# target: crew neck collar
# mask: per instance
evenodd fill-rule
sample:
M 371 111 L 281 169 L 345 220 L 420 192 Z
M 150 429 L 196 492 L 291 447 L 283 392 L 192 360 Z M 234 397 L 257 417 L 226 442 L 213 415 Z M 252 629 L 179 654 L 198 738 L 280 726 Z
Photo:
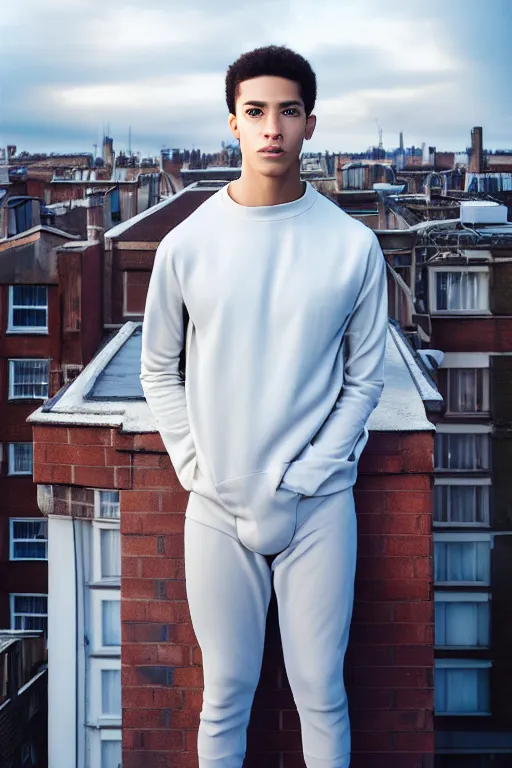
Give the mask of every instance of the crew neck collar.
M 234 201 L 230 196 L 228 192 L 228 184 L 221 188 L 219 193 L 222 204 L 230 213 L 249 220 L 258 220 L 263 221 L 278 220 L 293 217 L 304 213 L 315 203 L 318 193 L 308 180 L 305 181 L 306 186 L 305 191 L 301 197 L 290 202 L 280 204 L 263 206 L 248 206 L 242 205 Z

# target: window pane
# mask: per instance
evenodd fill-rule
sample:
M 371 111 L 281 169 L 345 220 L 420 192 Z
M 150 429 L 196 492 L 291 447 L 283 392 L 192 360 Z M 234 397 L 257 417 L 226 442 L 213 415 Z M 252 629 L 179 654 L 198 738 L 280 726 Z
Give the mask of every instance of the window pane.
M 100 491 L 100 516 L 103 518 L 114 518 L 118 519 L 120 517 L 119 496 L 119 491 Z
M 119 578 L 121 566 L 120 547 L 120 533 L 119 529 L 100 529 L 101 555 L 101 574 L 102 578 Z
M 121 716 L 121 674 L 120 670 L 101 670 L 101 686 L 102 708 L 102 715 Z
M 47 286 L 35 286 L 17 285 L 12 287 L 12 317 L 13 327 L 24 328 L 46 328 L 48 307 Z
M 101 741 L 101 768 L 121 768 L 122 754 L 121 741 L 115 741 L 111 740 L 107 741 Z
M 436 309 L 441 310 L 481 310 L 487 308 L 487 278 L 485 273 L 455 271 L 457 272 L 436 272 Z
M 437 432 L 435 436 L 435 469 L 481 470 L 490 468 L 488 459 L 489 449 L 488 436 L 484 434 L 454 434 Z
M 435 668 L 435 707 L 436 713 L 446 713 L 477 714 L 489 711 L 489 670 L 485 668 L 481 669 L 471 668 Z
M 441 523 L 476 524 L 486 524 L 489 518 L 488 499 L 488 486 L 478 485 L 435 485 L 434 521 Z
M 10 449 L 10 463 L 9 472 L 16 474 L 32 474 L 32 467 L 33 447 L 32 443 L 12 443 Z
M 455 413 L 478 413 L 483 411 L 483 368 L 452 368 L 448 370 L 448 410 Z
M 120 646 L 121 642 L 120 600 L 104 600 L 102 603 L 102 646 Z
M 435 541 L 434 546 L 434 565 L 436 582 L 452 582 L 488 583 L 490 572 L 490 542 Z
M 435 639 L 436 645 L 443 646 L 466 647 L 485 647 L 489 645 L 489 602 L 457 602 L 435 602 Z
M 49 365 L 47 360 L 16 360 L 12 362 L 12 396 L 15 398 L 48 398 L 48 391 Z

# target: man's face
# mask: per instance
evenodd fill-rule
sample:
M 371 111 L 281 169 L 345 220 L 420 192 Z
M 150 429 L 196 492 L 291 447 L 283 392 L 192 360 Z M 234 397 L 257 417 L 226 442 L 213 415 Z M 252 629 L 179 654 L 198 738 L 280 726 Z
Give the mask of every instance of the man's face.
M 256 172 L 266 176 L 281 176 L 297 163 L 304 139 L 310 139 L 314 130 L 316 118 L 312 115 L 307 119 L 298 83 L 284 78 L 272 76 L 262 76 L 244 81 L 240 84 L 236 105 L 236 115 L 230 115 L 228 121 L 233 134 L 239 140 L 244 166 L 249 165 Z M 266 153 L 261 150 L 270 145 L 281 149 L 280 153 Z

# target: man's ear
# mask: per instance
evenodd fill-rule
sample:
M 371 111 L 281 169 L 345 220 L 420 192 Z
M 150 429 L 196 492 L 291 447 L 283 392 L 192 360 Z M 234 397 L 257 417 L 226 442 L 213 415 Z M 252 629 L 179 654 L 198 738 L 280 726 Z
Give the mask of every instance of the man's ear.
M 238 128 L 237 120 L 236 115 L 230 113 L 228 117 L 228 123 L 231 131 L 233 135 L 236 139 L 240 139 L 240 132 Z
M 307 118 L 305 132 L 305 139 L 307 140 L 311 139 L 316 126 L 316 116 L 312 114 Z

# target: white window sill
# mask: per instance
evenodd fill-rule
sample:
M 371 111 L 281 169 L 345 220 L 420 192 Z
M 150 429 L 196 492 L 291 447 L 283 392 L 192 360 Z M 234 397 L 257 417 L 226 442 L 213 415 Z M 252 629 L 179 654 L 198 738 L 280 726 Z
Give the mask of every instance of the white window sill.
M 8 328 L 5 335 L 49 335 L 49 331 L 48 328 L 40 328 L 25 327 L 21 328 Z

